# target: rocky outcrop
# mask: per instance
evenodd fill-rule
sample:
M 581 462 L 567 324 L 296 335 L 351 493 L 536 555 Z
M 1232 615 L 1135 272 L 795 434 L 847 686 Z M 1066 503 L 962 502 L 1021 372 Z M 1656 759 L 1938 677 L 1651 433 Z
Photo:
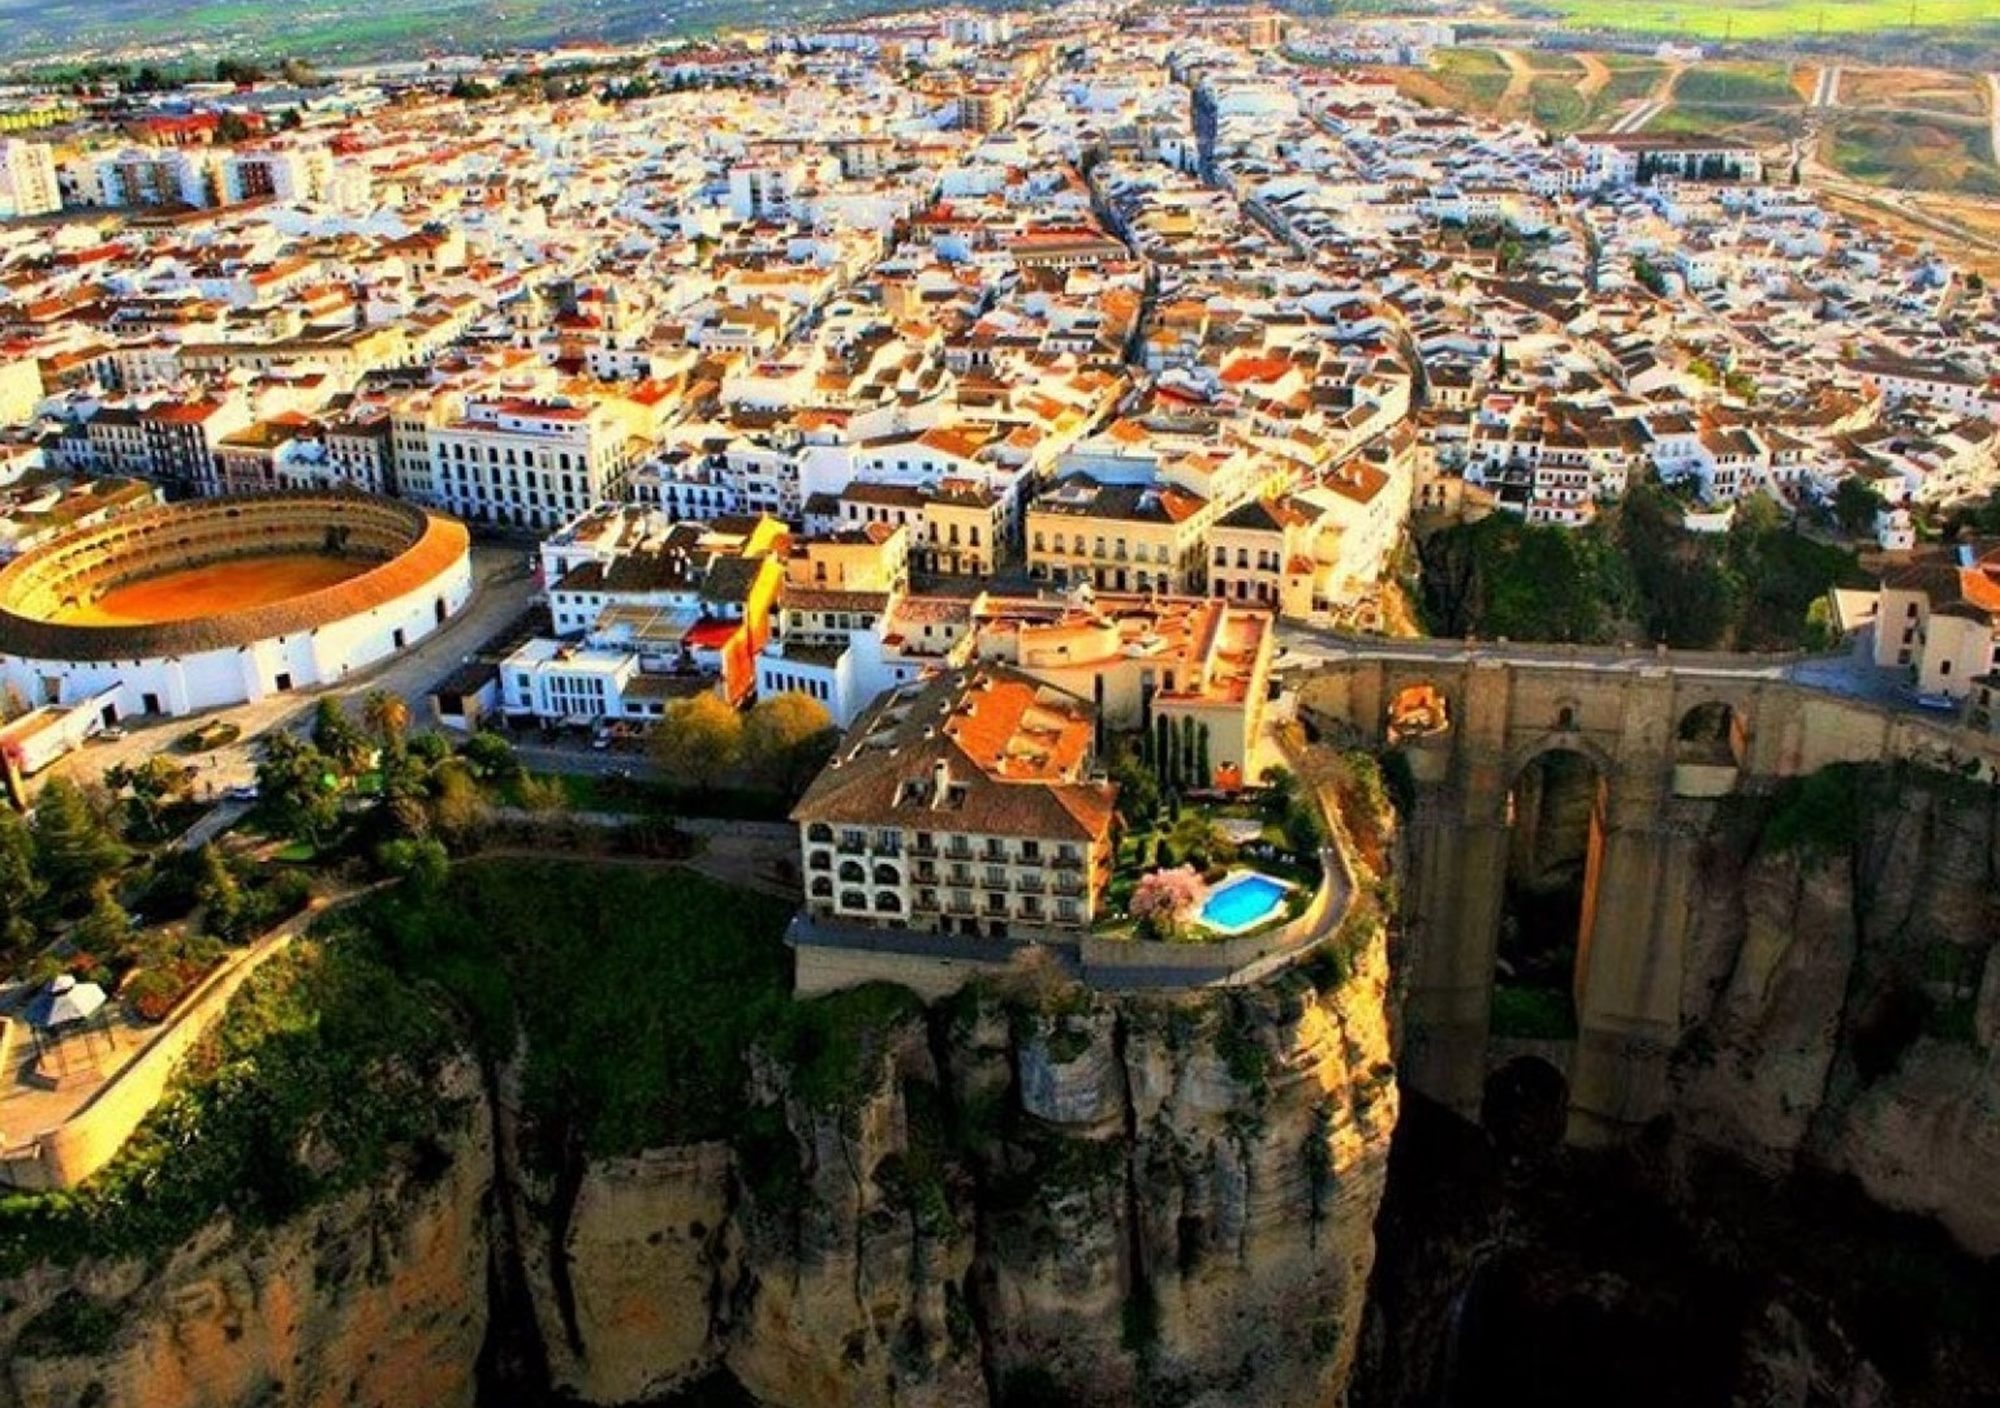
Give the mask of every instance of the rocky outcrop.
M 88 1261 L 13 1278 L 0 1291 L 0 1404 L 12 1408 L 139 1408 L 276 1403 L 308 1408 L 396 1408 L 413 1403 L 470 1408 L 476 1397 L 476 1364 L 486 1331 L 484 1199 L 491 1172 L 490 1122 L 468 1062 L 447 1070 L 444 1097 L 463 1105 L 467 1115 L 449 1143 L 417 1162 L 400 1164 L 385 1178 L 270 1229 L 248 1230 L 217 1220 L 159 1265 L 137 1258 Z
M 448 1066 L 444 1098 L 466 1109 L 447 1149 L 264 1230 L 217 1221 L 159 1265 L 138 1258 L 41 1269 L 0 1286 L 0 1405 L 176 1408 L 180 1405 L 473 1405 L 483 1361 L 489 1402 L 551 1391 L 585 1403 L 647 1402 L 723 1371 L 768 1404 L 836 1408 L 969 1408 L 1050 1401 L 1111 1405 L 1139 1401 L 1317 1407 L 1342 1393 L 1354 1357 L 1397 1103 L 1390 1058 L 1386 961 L 1379 935 L 1324 992 L 1296 972 L 1256 989 L 1165 998 L 1105 997 L 1036 971 L 842 1037 L 858 1046 L 832 1087 L 768 1053 L 755 1061 L 739 1139 L 590 1161 L 562 1129 L 539 1128 L 522 1112 L 517 1070 Z
M 1187 1404 L 1321 1405 L 1340 1395 L 1350 1370 L 1373 1256 L 1373 1228 L 1397 1106 L 1385 1008 L 1386 962 L 1378 941 L 1339 987 L 1323 995 L 1301 976 L 1253 991 L 1166 1000 L 1104 997 L 1030 976 L 904 1021 L 873 1045 L 859 1098 L 827 1109 L 800 1098 L 792 1071 L 765 1062 L 747 1120 L 773 1119 L 768 1137 L 735 1151 L 709 1146 L 587 1168 L 564 1223 L 562 1292 L 546 1249 L 530 1257 L 554 1385 L 588 1402 L 621 1402 L 666 1392 L 724 1368 L 761 1400 L 775 1405 L 978 1405 L 1065 1400 L 1111 1406 L 1149 1396 Z M 528 1178 L 530 1206 L 548 1207 L 547 1179 Z
M 1677 1122 L 1694 1137 L 1772 1172 L 1803 1165 L 1850 1174 L 1883 1206 L 1937 1218 L 1966 1248 L 1985 1255 L 2000 1251 L 2000 1184 L 1992 1176 L 2000 1150 L 2000 791 L 1914 770 L 1859 770 L 1789 801 L 1770 819 L 1725 816 L 1707 843 L 1704 897 L 1692 930 L 1684 1008 L 1689 1022 L 1676 1059 L 1673 1107 Z M 1823 814 L 1812 841 L 1774 845 L 1785 805 L 1847 810 L 1830 829 Z

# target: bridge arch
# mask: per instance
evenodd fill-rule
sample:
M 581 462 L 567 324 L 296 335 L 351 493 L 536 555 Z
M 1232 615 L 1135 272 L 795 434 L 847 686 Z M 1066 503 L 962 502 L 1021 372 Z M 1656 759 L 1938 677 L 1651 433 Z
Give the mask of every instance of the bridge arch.
M 1748 716 L 1740 701 L 1718 693 L 1704 693 L 1686 701 L 1675 700 L 1680 707 L 1671 741 L 1674 795 L 1684 797 L 1717 797 L 1735 791 L 1749 762 Z
M 1583 973 L 1592 935 L 1614 773 L 1610 756 L 1588 740 L 1567 734 L 1550 736 L 1510 758 L 1502 818 L 1507 832 L 1493 945 L 1493 979 L 1488 1039 L 1566 1042 L 1575 1038 L 1582 1001 Z

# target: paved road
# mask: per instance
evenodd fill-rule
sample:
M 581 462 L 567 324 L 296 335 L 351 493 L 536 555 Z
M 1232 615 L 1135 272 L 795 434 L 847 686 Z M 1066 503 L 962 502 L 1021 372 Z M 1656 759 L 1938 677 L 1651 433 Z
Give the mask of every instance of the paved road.
M 1648 99 L 1629 111 L 1612 124 L 1608 130 L 1613 134 L 1629 134 L 1639 132 L 1664 111 L 1668 104 L 1664 99 Z
M 182 836 L 177 844 L 182 850 L 195 851 L 213 841 L 248 813 L 252 805 L 250 801 L 228 800 L 210 809 Z

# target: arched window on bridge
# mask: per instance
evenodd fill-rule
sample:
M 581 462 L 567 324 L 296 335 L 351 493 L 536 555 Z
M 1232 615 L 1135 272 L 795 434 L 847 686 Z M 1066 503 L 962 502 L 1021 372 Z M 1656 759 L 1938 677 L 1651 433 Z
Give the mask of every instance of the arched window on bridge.
M 1447 699 L 1443 691 L 1433 684 L 1425 682 L 1405 686 L 1394 694 L 1389 703 L 1386 724 L 1388 742 L 1392 747 L 1448 734 L 1451 724 Z

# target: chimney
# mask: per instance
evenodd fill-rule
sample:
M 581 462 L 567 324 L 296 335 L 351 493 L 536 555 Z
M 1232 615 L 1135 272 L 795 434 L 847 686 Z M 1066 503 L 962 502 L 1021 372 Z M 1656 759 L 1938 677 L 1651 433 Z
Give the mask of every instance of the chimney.
M 949 795 L 950 783 L 950 772 L 948 762 L 942 758 L 933 763 L 933 789 L 932 804 L 934 808 L 943 806 Z

